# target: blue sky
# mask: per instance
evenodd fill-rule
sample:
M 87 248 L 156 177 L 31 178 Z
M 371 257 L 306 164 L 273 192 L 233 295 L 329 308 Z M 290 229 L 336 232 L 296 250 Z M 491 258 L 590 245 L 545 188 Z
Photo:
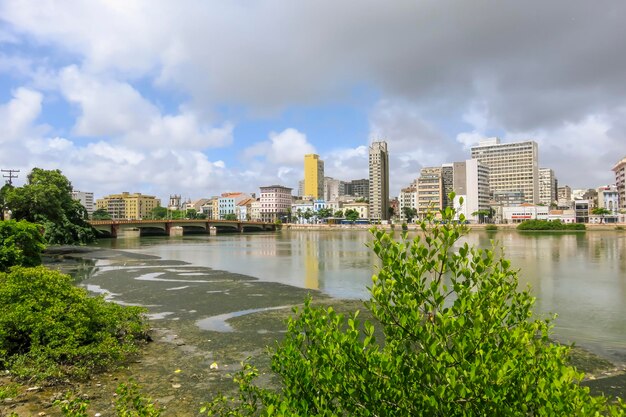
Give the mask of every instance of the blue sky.
M 390 3 L 371 0 L 337 2 L 322 0 L 316 2 L 183 0 L 175 2 L 139 0 L 0 1 L 0 168 L 21 169 L 19 184 L 33 167 L 62 170 L 77 189 L 94 192 L 97 197 L 121 191 L 140 192 L 166 198 L 172 193 L 193 199 L 231 191 L 258 192 L 258 186 L 279 183 L 295 188 L 302 177 L 303 154 L 315 152 L 324 158 L 326 175 L 345 180 L 367 177 L 367 145 L 373 140 L 389 141 L 392 195 L 419 175 L 420 168 L 469 158 L 469 147 L 484 137 L 498 135 L 503 141 L 536 140 L 539 144 L 541 166 L 555 169 L 559 182 L 576 188 L 595 187 L 613 182 L 611 166 L 626 154 L 626 29 L 620 20 L 626 8 L 623 2 L 554 1 L 506 2 L 399 1 Z

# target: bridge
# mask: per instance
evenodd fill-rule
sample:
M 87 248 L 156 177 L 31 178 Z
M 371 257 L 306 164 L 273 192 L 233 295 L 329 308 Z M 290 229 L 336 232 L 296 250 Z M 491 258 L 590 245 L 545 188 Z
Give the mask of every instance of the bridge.
M 257 231 L 275 231 L 277 226 L 273 223 L 246 221 L 214 220 L 200 219 L 184 219 L 178 220 L 167 219 L 163 220 L 93 220 L 89 222 L 96 230 L 107 236 L 117 238 L 119 233 L 128 230 L 139 230 L 140 234 L 161 234 L 171 236 L 192 233 L 201 233 L 212 234 L 233 232 L 238 233 Z

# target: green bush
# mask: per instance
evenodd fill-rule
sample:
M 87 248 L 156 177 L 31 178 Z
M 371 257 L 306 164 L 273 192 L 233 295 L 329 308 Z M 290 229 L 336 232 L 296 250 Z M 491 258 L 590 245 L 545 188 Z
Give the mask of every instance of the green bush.
M 43 236 L 37 225 L 26 221 L 20 221 L 8 220 L 6 221 L 0 221 L 0 272 L 6 271 L 13 266 L 35 266 L 41 264 L 41 253 L 45 247 Z
M 485 230 L 488 231 L 497 231 L 499 227 L 494 224 L 488 224 L 485 226 Z
M 297 316 L 289 320 L 287 333 L 272 357 L 272 367 L 279 385 L 274 389 L 261 387 L 255 383 L 258 371 L 248 365 L 235 376 L 240 390 L 238 398 L 219 396 L 200 410 L 211 415 L 246 416 L 509 416 L 553 415 L 557 416 L 618 415 L 626 410 L 624 404 L 609 405 L 604 397 L 591 397 L 588 389 L 579 385 L 582 375 L 568 365 L 568 348 L 551 342 L 549 338 L 550 320 L 532 317 L 534 299 L 528 290 L 519 291 L 517 273 L 506 259 L 498 259 L 492 251 L 457 244 L 467 228 L 450 221 L 455 217 L 452 209 L 441 210 L 442 223 L 434 223 L 432 215 L 421 226 L 423 234 L 410 241 L 405 233 L 401 241 L 394 240 L 391 235 L 375 229 L 372 248 L 381 260 L 381 266 L 370 290 L 371 298 L 367 305 L 376 320 L 360 323 L 358 313 L 348 316 L 338 314 L 331 308 L 314 308 L 308 299 Z
M 517 226 L 518 230 L 540 231 L 549 230 L 586 230 L 585 224 L 579 223 L 563 223 L 559 220 L 550 221 L 544 220 L 525 220 Z
M 0 369 L 8 369 L 16 378 L 25 379 L 44 380 L 52 382 L 71 376 L 80 378 L 87 377 L 90 373 L 100 371 L 126 358 L 130 354 L 136 352 L 139 340 L 146 338 L 146 328 L 143 318 L 144 309 L 137 307 L 126 307 L 104 301 L 103 297 L 90 297 L 84 289 L 74 287 L 70 276 L 41 267 L 32 268 L 14 267 L 7 273 L 0 273 Z

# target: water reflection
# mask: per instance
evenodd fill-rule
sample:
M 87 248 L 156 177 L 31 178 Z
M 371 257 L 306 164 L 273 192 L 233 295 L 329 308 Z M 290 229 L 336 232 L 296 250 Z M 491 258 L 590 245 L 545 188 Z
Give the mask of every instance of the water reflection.
M 530 285 L 537 298 L 535 312 L 545 316 L 554 313 L 559 314 L 555 329 L 558 337 L 587 346 L 591 345 L 609 355 L 626 350 L 626 234 L 612 231 L 579 233 L 519 233 L 515 231 L 498 231 L 498 233 L 473 232 L 463 238 L 470 244 L 485 248 L 495 246 L 502 249 L 514 267 L 520 269 L 519 278 L 521 286 Z M 102 241 L 100 245 L 129 250 L 147 255 L 155 255 L 164 259 L 184 261 L 197 266 L 203 266 L 253 276 L 265 281 L 278 282 L 303 288 L 318 289 L 334 297 L 365 299 L 369 296 L 367 290 L 379 260 L 366 245 L 373 239 L 368 231 L 313 232 L 305 231 L 284 231 L 280 233 L 209 236 L 200 235 L 174 238 L 149 238 Z M 184 283 L 180 276 L 176 281 Z

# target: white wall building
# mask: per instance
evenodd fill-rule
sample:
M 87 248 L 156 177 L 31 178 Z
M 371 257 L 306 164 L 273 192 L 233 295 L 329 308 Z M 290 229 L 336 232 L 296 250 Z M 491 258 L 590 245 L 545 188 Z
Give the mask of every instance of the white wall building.
M 556 203 L 558 198 L 557 193 L 557 180 L 553 170 L 549 168 L 539 168 L 539 203 L 549 206 Z
M 404 209 L 405 207 L 417 210 L 418 208 L 418 193 L 417 188 L 414 184 L 406 188 L 402 189 L 398 197 L 399 205 L 399 216 L 401 221 L 404 222 L 407 220 Z M 417 213 L 414 217 L 417 218 Z
M 288 211 L 291 207 L 292 199 L 291 188 L 279 185 L 268 186 L 260 187 L 260 195 L 261 209 L 260 216 L 262 221 L 271 222 L 279 220 L 283 221 L 288 216 Z
M 536 142 L 529 141 L 501 144 L 499 138 L 492 138 L 479 142 L 478 146 L 471 147 L 471 157 L 488 166 L 490 170 L 489 185 L 491 191 L 523 191 L 525 202 L 535 204 L 539 203 L 539 179 L 538 156 L 538 146 Z
M 93 192 L 85 192 L 74 190 L 72 193 L 72 198 L 80 202 L 85 208 L 89 216 L 91 216 L 95 210 L 94 197 Z
M 502 210 L 503 221 L 506 223 L 520 223 L 526 220 L 549 220 L 550 208 L 547 206 L 539 206 L 526 203 L 519 206 L 511 207 L 503 207 Z
M 490 171 L 488 167 L 476 159 L 472 159 L 462 162 L 457 162 L 453 163 L 453 189 L 455 193 L 454 205 L 457 217 L 462 213 L 469 222 L 478 222 L 480 217 L 476 212 L 483 211 L 489 211 L 489 181 Z M 463 204 L 459 204 L 461 196 L 463 199 Z

